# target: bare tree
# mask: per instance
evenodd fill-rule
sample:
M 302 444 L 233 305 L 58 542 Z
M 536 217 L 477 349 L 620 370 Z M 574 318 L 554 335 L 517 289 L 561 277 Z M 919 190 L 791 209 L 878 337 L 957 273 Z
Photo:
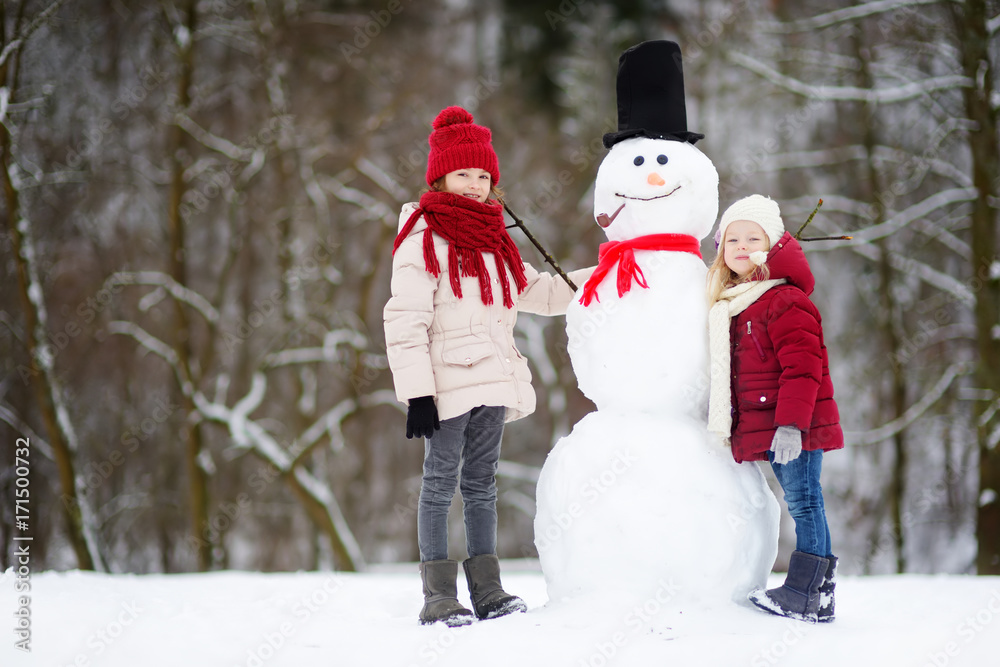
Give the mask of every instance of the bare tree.
M 32 177 L 18 162 L 16 141 L 18 125 L 12 116 L 18 102 L 21 53 L 32 35 L 50 21 L 65 0 L 55 0 L 26 23 L 25 16 L 28 0 L 21 0 L 14 17 L 0 16 L 0 36 L 4 41 L 0 57 L 0 168 L 5 196 L 6 219 L 17 269 L 17 285 L 24 313 L 26 346 L 32 365 L 22 376 L 22 381 L 33 384 L 38 405 L 59 474 L 68 537 L 81 569 L 104 568 L 99 551 L 90 501 L 75 472 L 78 442 L 53 362 L 53 353 L 47 337 L 48 313 L 36 255 L 32 221 L 24 206 L 22 191 L 23 181 Z

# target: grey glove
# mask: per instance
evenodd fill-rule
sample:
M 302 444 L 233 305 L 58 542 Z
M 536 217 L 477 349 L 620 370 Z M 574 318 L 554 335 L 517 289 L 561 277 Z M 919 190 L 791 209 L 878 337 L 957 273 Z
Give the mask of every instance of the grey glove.
M 770 450 L 774 453 L 774 464 L 786 464 L 798 458 L 802 450 L 802 432 L 793 426 L 783 426 L 778 428 L 773 438 Z

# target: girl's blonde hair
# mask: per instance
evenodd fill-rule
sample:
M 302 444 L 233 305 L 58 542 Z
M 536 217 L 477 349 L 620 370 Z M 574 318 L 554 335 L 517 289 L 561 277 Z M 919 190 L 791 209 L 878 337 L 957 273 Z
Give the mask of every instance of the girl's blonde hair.
M 771 276 L 767 263 L 757 267 L 742 279 L 725 264 L 724 253 L 725 239 L 722 238 L 717 254 L 708 270 L 707 281 L 707 293 L 709 308 L 716 303 L 725 289 L 747 282 L 767 280 Z

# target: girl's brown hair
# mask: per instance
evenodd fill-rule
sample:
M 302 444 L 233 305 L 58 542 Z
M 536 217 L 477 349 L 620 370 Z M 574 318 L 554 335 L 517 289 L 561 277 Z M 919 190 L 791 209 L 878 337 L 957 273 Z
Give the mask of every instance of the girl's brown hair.
M 444 186 L 446 175 L 434 181 L 428 189 L 422 191 L 421 193 L 433 191 L 444 191 Z M 495 198 L 503 197 L 505 193 L 501 187 L 491 183 L 490 195 L 491 195 Z

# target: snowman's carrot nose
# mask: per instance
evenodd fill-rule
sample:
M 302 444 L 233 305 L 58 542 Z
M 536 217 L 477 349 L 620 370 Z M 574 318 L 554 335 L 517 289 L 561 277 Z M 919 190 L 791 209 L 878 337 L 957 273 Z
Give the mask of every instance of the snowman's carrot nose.
M 657 186 L 661 186 L 665 184 L 665 181 L 655 172 L 651 172 L 647 178 L 647 182 L 651 185 Z

